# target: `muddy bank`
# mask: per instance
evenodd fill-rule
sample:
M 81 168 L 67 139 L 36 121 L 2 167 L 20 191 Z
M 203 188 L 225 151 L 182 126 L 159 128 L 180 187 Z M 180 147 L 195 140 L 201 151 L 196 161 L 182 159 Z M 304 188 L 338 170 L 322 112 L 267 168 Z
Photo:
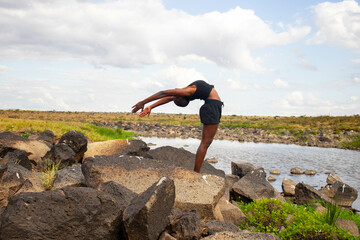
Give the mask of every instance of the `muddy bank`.
M 344 147 L 342 142 L 349 142 L 359 135 L 359 133 L 354 131 L 333 131 L 321 129 L 313 130 L 298 130 L 276 129 L 241 128 L 233 128 L 220 126 L 214 139 L 223 140 L 227 140 L 245 142 L 279 143 L 284 144 L 293 144 L 305 146 L 343 148 L 355 150 L 360 150 L 359 148 Z M 93 122 L 93 124 L 110 127 L 120 127 L 125 130 L 135 132 L 137 136 L 169 138 L 201 138 L 202 126 L 187 126 L 169 125 L 156 123 L 134 122 Z

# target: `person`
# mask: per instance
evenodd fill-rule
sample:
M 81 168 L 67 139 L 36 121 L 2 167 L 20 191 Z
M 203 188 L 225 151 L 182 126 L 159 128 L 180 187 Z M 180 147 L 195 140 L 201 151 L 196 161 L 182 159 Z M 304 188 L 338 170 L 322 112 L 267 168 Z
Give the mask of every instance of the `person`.
M 151 110 L 154 108 L 172 101 L 179 107 L 186 107 L 192 100 L 199 99 L 206 101 L 201 107 L 199 111 L 201 121 L 203 125 L 201 142 L 197 150 L 195 162 L 194 171 L 199 172 L 203 163 L 208 148 L 212 142 L 217 131 L 220 122 L 223 104 L 217 92 L 213 86 L 202 80 L 197 80 L 185 87 L 160 91 L 139 102 L 132 107 L 132 113 L 135 113 L 141 109 L 140 117 L 150 116 Z M 145 107 L 146 104 L 156 100 L 159 100 L 149 106 Z

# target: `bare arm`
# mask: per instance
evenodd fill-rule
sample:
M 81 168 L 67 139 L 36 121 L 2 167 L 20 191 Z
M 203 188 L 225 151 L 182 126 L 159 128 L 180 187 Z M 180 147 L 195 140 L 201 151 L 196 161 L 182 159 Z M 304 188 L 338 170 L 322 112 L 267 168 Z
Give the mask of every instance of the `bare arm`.
M 174 96 L 183 96 L 181 97 L 191 96 L 196 91 L 196 87 L 188 86 L 190 87 L 187 87 L 179 89 L 173 89 L 161 91 L 155 94 L 154 94 L 147 98 L 139 102 L 135 105 L 131 108 L 133 108 L 132 113 L 136 113 L 139 109 L 144 109 L 144 105 L 155 100 L 170 97 L 172 97 L 172 99 L 168 101 L 166 101 L 162 103 L 159 101 L 160 104 L 158 104 L 155 106 L 154 107 L 164 104 L 172 100 Z
M 152 109 L 156 107 L 167 103 L 173 101 L 174 97 L 172 96 L 167 97 L 163 98 L 151 105 L 147 107 L 141 112 L 139 116 L 142 117 L 146 116 L 147 115 L 149 116 L 151 112 Z

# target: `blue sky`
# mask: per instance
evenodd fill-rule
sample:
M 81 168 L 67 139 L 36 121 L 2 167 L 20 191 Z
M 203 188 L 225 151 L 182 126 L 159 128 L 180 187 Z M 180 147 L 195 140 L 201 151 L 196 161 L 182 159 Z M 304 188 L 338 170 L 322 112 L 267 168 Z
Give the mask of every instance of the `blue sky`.
M 351 0 L 340 1 L 280 0 L 191 0 L 122 0 L 118 1 L 84 0 L 0 0 L 0 109 L 129 112 L 135 103 L 160 90 L 185 86 L 197 79 L 203 79 L 214 85 L 225 104 L 224 114 L 271 116 L 277 115 L 284 116 L 352 115 L 360 114 L 360 12 L 359 1 Z M 172 103 L 157 108 L 152 112 L 185 113 L 197 113 L 203 101 L 194 101 L 186 108 L 178 108 Z

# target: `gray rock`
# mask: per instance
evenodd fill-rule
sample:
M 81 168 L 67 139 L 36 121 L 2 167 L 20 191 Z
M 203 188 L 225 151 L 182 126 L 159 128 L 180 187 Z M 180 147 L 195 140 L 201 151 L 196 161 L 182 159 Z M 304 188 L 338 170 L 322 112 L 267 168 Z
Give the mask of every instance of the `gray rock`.
M 285 196 L 295 196 L 295 191 L 296 183 L 290 179 L 286 178 L 283 178 L 282 187 L 283 192 Z
M 274 188 L 264 177 L 264 169 L 258 169 L 247 174 L 234 184 L 231 192 L 237 201 L 239 199 L 245 202 L 250 202 L 256 199 L 267 198 L 277 198 L 275 197 L 281 198 L 281 197 Z
M 41 166 L 48 164 L 49 164 L 48 160 L 51 160 L 51 162 L 56 163 L 60 163 L 60 168 L 68 167 L 71 166 L 76 163 L 76 155 L 72 148 L 66 144 L 64 143 L 58 143 L 52 147 L 50 151 L 49 150 L 43 158 L 44 161 L 42 162 Z
M 147 190 L 132 200 L 130 204 L 125 210 L 123 216 L 123 220 L 126 233 L 129 239 L 157 240 L 166 227 L 169 222 L 168 216 L 169 216 L 174 204 L 175 196 L 175 186 L 173 180 L 163 177 L 156 183 Z
M 82 172 L 81 168 L 81 164 L 75 164 L 70 167 L 69 167 L 59 170 L 56 176 L 53 187 L 54 189 L 66 187 L 85 187 L 85 179 Z
M 231 167 L 232 175 L 235 175 L 240 177 L 241 178 L 245 176 L 247 174 L 258 168 L 254 166 L 254 165 L 248 162 L 236 161 L 238 162 L 231 162 Z
M 115 201 L 110 195 L 91 188 L 76 188 L 70 187 L 51 191 L 47 191 L 36 193 L 24 193 L 18 194 L 12 197 L 2 215 L 2 222 L 0 234 L 0 239 L 99 239 L 120 239 L 121 237 L 119 230 L 121 222 L 120 222 L 122 213 Z
M 195 210 L 187 210 L 183 211 L 179 209 L 176 208 L 171 211 L 171 215 L 169 216 L 170 220 L 170 222 L 166 228 L 166 231 L 172 236 L 176 239 L 181 240 L 186 240 L 199 239 L 201 235 L 202 231 L 201 226 L 201 221 L 199 213 Z
M 356 237 L 359 237 L 359 229 L 354 221 L 341 218 L 338 218 L 335 223 L 338 227 L 343 229 L 350 233 Z
M 302 182 L 300 183 L 298 183 L 295 188 L 295 200 L 296 204 L 306 204 L 310 202 L 312 200 L 322 200 L 326 202 L 332 202 L 332 200 L 324 194 L 319 191 L 315 189 L 309 185 Z
M 228 222 L 219 221 L 215 220 L 204 220 L 203 222 L 202 220 L 203 235 L 205 236 L 212 235 L 218 232 L 225 232 L 223 231 L 230 232 L 235 232 L 233 233 L 241 232 L 241 231 L 235 224 Z
M 76 157 L 76 162 L 82 162 L 83 156 L 87 149 L 87 140 L 85 136 L 81 132 L 74 130 L 73 130 L 64 134 L 60 139 L 58 143 L 64 143 L 70 147 L 75 153 Z
M 38 138 L 37 136 L 37 140 L 43 141 L 51 145 L 54 145 L 56 142 L 56 138 L 54 134 L 51 130 L 46 130 L 40 134 Z
M 10 151 L 6 154 L 2 160 L 0 160 L 0 164 L 5 164 L 9 162 L 10 163 L 17 164 L 22 166 L 27 169 L 31 171 L 32 169 L 32 164 L 27 155 L 25 151 L 17 149 L 13 151 Z
M 124 149 L 124 154 L 135 156 L 142 156 L 150 149 L 144 141 L 140 140 L 130 140 L 130 144 Z
M 341 182 L 337 182 L 332 185 L 331 184 L 331 188 L 335 189 L 335 194 L 334 199 L 339 206 L 346 207 L 351 207 L 353 203 L 357 198 L 358 196 L 358 191 L 354 188 L 350 186 L 347 184 Z

